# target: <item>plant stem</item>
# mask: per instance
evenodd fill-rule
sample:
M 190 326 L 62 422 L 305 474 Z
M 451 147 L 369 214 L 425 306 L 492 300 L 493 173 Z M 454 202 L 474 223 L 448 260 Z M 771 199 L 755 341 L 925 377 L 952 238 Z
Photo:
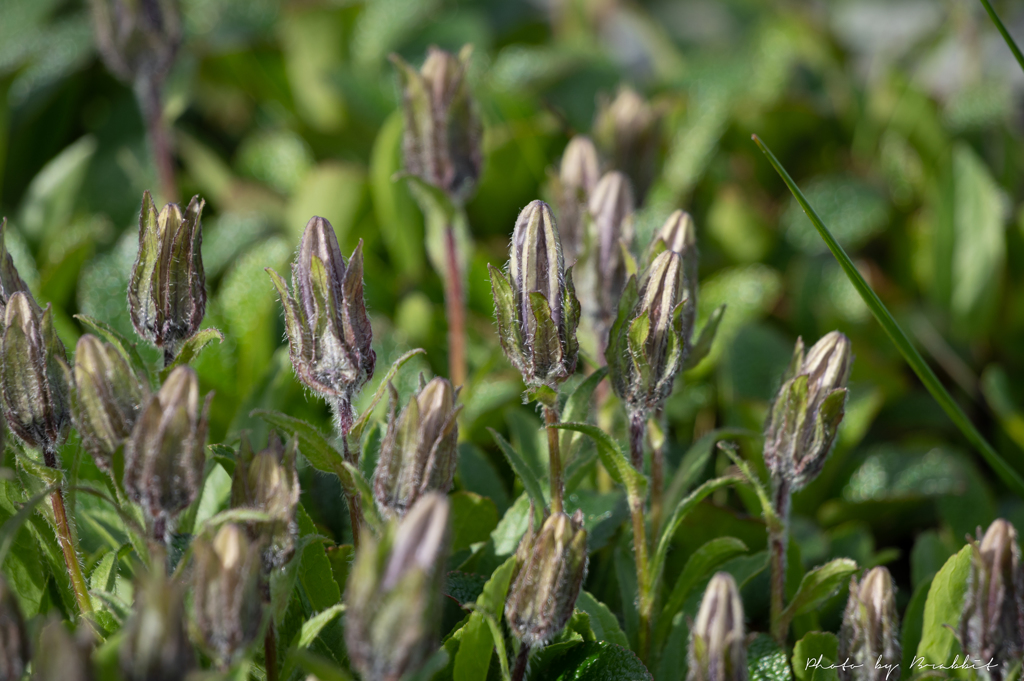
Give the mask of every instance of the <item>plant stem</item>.
M 448 324 L 449 364 L 450 379 L 455 386 L 465 385 L 466 377 L 465 340 L 465 304 L 462 287 L 462 278 L 458 260 L 458 251 L 454 228 L 450 224 L 445 230 L 447 270 L 445 294 L 446 311 Z
M 79 563 L 76 550 L 66 512 L 62 491 L 59 487 L 51 495 L 56 527 L 56 536 L 62 551 L 68 571 L 72 587 L 82 615 L 91 616 L 93 612 L 86 582 Z
M 630 499 L 630 508 L 634 539 L 634 549 L 636 566 L 639 602 L 638 653 L 642 661 L 647 661 L 649 653 L 650 625 L 654 602 L 654 598 L 648 578 L 648 550 L 646 536 L 644 512 L 642 500 L 636 499 Z
M 529 646 L 525 644 L 521 644 L 511 676 L 511 681 L 524 681 L 530 650 Z
M 550 466 L 551 508 L 552 513 L 562 513 L 563 507 L 564 483 L 559 441 L 559 430 L 549 427 L 559 423 L 559 416 L 555 407 L 544 405 L 544 412 L 548 438 Z
M 790 506 L 791 497 L 788 483 L 783 480 L 774 485 L 772 501 L 777 518 L 775 522 L 769 522 L 769 545 L 771 565 L 770 624 L 772 636 L 783 646 L 788 635 L 788 623 L 782 622 L 782 614 L 785 607 L 785 592 L 786 560 Z
M 358 550 L 360 542 L 360 535 L 362 526 L 365 521 L 360 504 L 359 499 L 353 497 L 352 495 L 346 494 L 346 501 L 348 507 L 353 538 L 353 545 L 354 549 Z M 349 461 L 351 455 L 349 449 L 347 429 L 342 431 L 341 435 L 344 460 Z
M 136 79 L 135 93 L 146 127 L 148 141 L 156 169 L 164 202 L 176 202 L 178 198 L 170 136 L 163 113 L 161 85 L 157 78 L 150 75 L 143 75 Z
M 660 524 L 663 513 L 664 483 L 664 451 L 663 446 L 652 447 L 651 480 L 651 506 L 650 510 L 651 526 L 651 535 L 655 539 L 659 537 Z
M 646 433 L 646 419 L 644 414 L 638 412 L 630 414 L 629 433 L 629 442 L 632 466 L 639 471 L 643 471 L 643 446 Z
M 267 681 L 278 681 L 277 650 L 273 619 L 271 618 L 266 631 L 264 645 L 264 652 Z
M 170 366 L 173 362 L 175 358 L 175 353 L 173 349 L 169 346 L 164 346 L 163 351 L 163 360 L 165 369 Z

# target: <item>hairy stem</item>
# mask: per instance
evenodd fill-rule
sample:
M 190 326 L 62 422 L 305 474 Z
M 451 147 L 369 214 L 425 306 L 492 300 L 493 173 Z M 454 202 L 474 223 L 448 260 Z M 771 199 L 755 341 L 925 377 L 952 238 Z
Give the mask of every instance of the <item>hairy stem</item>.
M 657 539 L 659 535 L 660 524 L 663 513 L 664 481 L 664 450 L 663 446 L 652 447 L 651 480 L 651 506 L 650 510 L 651 526 L 651 536 Z
M 769 544 L 771 567 L 770 622 L 771 634 L 783 646 L 788 635 L 788 623 L 783 622 L 782 615 L 785 605 L 785 591 L 786 559 L 790 505 L 790 491 L 788 483 L 783 480 L 774 485 L 772 501 L 777 518 L 777 522 L 769 524 Z
M 150 75 L 138 77 L 135 86 L 135 93 L 146 127 L 148 141 L 156 168 L 163 199 L 167 202 L 176 202 L 178 198 L 178 191 L 175 176 L 170 134 L 163 112 L 161 85 L 157 78 Z
M 77 553 L 66 512 L 62 491 L 59 487 L 51 495 L 56 527 L 56 536 L 62 551 L 68 571 L 72 587 L 82 615 L 91 616 L 93 611 L 87 585 L 78 560 Z
M 563 509 L 563 500 L 564 488 L 563 471 L 559 446 L 559 431 L 551 427 L 559 422 L 559 416 L 555 407 L 544 406 L 544 412 L 548 438 L 550 466 L 551 508 L 551 513 L 561 513 Z
M 642 661 L 646 661 L 649 655 L 650 625 L 654 602 L 654 595 L 649 583 L 648 554 L 643 503 L 642 499 L 630 499 L 630 509 L 634 539 L 634 548 L 639 599 L 638 653 Z
M 523 681 L 527 668 L 530 651 L 530 647 L 524 643 L 520 647 L 511 676 L 511 681 Z
M 637 470 L 642 472 L 643 468 L 643 446 L 646 433 L 646 419 L 644 414 L 640 413 L 630 413 L 629 434 L 629 444 L 632 464 Z
M 359 499 L 353 497 L 352 495 L 346 494 L 346 500 L 349 512 L 351 526 L 353 537 L 353 547 L 358 550 L 360 542 L 361 529 L 365 521 Z M 348 440 L 348 431 L 344 430 L 341 434 L 343 449 L 343 455 L 346 461 L 350 461 L 350 455 Z M 354 463 L 358 464 L 358 456 L 357 459 Z
M 458 251 L 454 228 L 449 225 L 445 231 L 445 246 L 447 271 L 446 275 L 445 300 L 448 325 L 449 363 L 450 378 L 454 386 L 465 385 L 467 371 L 465 355 L 465 305 L 460 268 L 458 262 Z

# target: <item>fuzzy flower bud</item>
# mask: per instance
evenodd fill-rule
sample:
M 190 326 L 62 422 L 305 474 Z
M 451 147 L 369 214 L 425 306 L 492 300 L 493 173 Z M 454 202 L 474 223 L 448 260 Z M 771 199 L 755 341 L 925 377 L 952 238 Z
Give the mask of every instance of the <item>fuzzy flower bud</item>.
M 449 520 L 450 506 L 446 496 L 430 491 L 421 497 L 400 522 L 394 521 L 383 539 L 379 542 L 368 533 L 364 534 L 351 571 L 345 595 L 347 608 L 345 635 L 348 653 L 355 667 L 366 681 L 395 681 L 408 672 L 419 668 L 437 646 L 441 621 L 440 605 L 445 564 L 450 540 Z
M 301 491 L 295 464 L 297 449 L 297 438 L 291 438 L 286 447 L 276 433 L 272 431 L 269 436 L 267 449 L 254 453 L 247 434 L 242 435 L 232 483 L 231 504 L 232 508 L 248 508 L 267 513 L 271 518 L 270 523 L 251 523 L 250 536 L 254 538 L 265 537 L 267 549 L 264 559 L 265 569 L 284 566 L 294 553 L 298 528 L 294 518 Z
M 201 483 L 205 458 L 204 451 L 211 394 L 201 404 L 198 377 L 191 367 L 183 364 L 172 371 L 158 392 L 150 396 L 125 446 L 124 486 L 130 498 L 140 504 L 153 524 L 154 537 L 163 540 L 170 521 L 195 500 Z
M 564 255 L 569 263 L 575 262 L 583 247 L 586 207 L 591 193 L 597 184 L 600 176 L 600 165 L 597 150 L 590 138 L 578 134 L 570 140 L 563 154 L 558 175 L 554 180 L 554 196 L 556 197 Z
M 975 661 L 983 664 L 993 659 L 999 665 L 988 671 L 994 681 L 1002 678 L 1002 668 L 1012 660 L 1019 660 L 1024 648 L 1024 575 L 1021 564 L 1021 555 L 1016 531 L 1010 523 L 1001 518 L 994 521 L 979 542 L 972 541 L 972 560 L 966 601 L 961 618 L 959 635 L 965 653 Z
M 447 379 L 436 377 L 421 387 L 396 418 L 395 412 L 397 396 L 392 386 L 392 405 L 386 433 L 382 443 L 373 482 L 374 492 L 378 507 L 385 516 L 393 515 L 404 516 L 410 507 L 425 493 L 431 491 L 447 493 L 452 487 L 458 456 L 457 446 L 458 430 L 456 419 L 462 405 L 456 406 L 458 392 Z
M 240 526 L 229 523 L 221 527 L 211 541 L 204 536 L 194 539 L 195 563 L 193 575 L 193 598 L 196 624 L 205 645 L 226 664 L 255 640 L 260 630 L 263 616 L 263 602 L 260 580 L 262 545 L 249 539 L 247 534 Z
M 836 330 L 821 338 L 805 356 L 803 342 L 798 338 L 793 359 L 782 387 L 775 399 L 766 421 L 764 455 L 766 465 L 776 486 L 785 483 L 791 491 L 797 491 L 818 475 L 833 444 L 844 413 L 847 390 L 846 386 L 852 360 L 850 339 Z
M 849 596 L 840 633 L 839 662 L 849 660 L 850 664 L 837 669 L 841 681 L 898 681 L 901 656 L 899 618 L 896 607 L 894 582 L 886 567 L 876 567 L 869 571 L 859 585 L 855 577 L 851 579 Z
M 403 150 L 405 171 L 442 190 L 454 201 L 463 202 L 471 195 L 482 170 L 482 125 L 466 79 L 466 71 L 472 47 L 466 44 L 456 56 L 432 46 L 419 72 L 395 54 L 390 57 L 400 73 L 403 92 L 402 100 L 405 122 Z
M 97 47 L 107 68 L 123 81 L 131 82 L 139 78 L 162 80 L 170 68 L 182 39 L 181 19 L 176 0 L 91 0 Z
M 72 395 L 72 413 L 84 447 L 90 452 L 99 468 L 110 473 L 112 456 L 131 433 L 148 394 L 148 390 L 115 347 L 90 334 L 81 336 L 76 346 L 73 373 L 75 390 Z
M 14 593 L 0 574 L 0 681 L 16 681 L 22 678 L 30 659 L 29 639 L 23 618 Z
M 325 218 L 313 217 L 305 228 L 296 262 L 292 265 L 292 291 L 275 271 L 268 269 L 283 304 L 292 365 L 299 379 L 313 391 L 335 403 L 342 432 L 347 432 L 354 419 L 351 400 L 374 373 L 376 357 L 371 347 L 372 331 L 364 304 L 362 240 L 357 246 L 347 264 L 342 256 L 333 227 Z
M 489 265 L 499 336 L 505 353 L 530 387 L 548 386 L 553 389 L 575 371 L 578 352 L 576 333 L 580 311 L 572 279 L 572 270 L 564 268 L 559 236 L 550 207 L 542 201 L 534 200 L 520 213 L 513 234 L 508 277 Z
M 201 216 L 205 201 L 193 196 L 184 213 L 179 205 L 171 203 L 158 212 L 149 191 L 144 194 L 139 226 L 139 249 L 129 280 L 128 297 L 129 311 L 135 331 L 139 336 L 164 349 L 166 354 L 175 352 L 180 343 L 194 335 L 199 329 L 206 307 L 205 273 L 201 253 L 202 235 Z
M 602 177 L 590 195 L 588 206 L 590 218 L 587 252 L 584 259 L 585 286 L 581 287 L 583 310 L 594 324 L 599 337 L 603 337 L 611 323 L 620 297 L 627 280 L 627 260 L 633 237 L 633 214 L 635 210 L 635 199 L 629 180 L 622 172 L 612 171 Z
M 734 579 L 729 573 L 719 572 L 711 579 L 703 596 L 698 614 L 691 631 L 689 650 L 689 664 L 687 681 L 745 681 L 747 677 L 747 656 L 744 635 L 744 614 L 742 602 Z
M 20 276 L 14 264 L 13 259 L 6 246 L 5 239 L 7 228 L 7 219 L 3 217 L 0 221 L 0 318 L 5 318 L 5 309 L 10 297 L 19 291 L 31 296 L 28 287 Z
M 18 291 L 8 299 L 5 311 L 5 326 L 0 353 L 0 378 L 4 413 L 11 430 L 28 445 L 43 450 L 46 464 L 51 467 L 56 467 L 56 451 L 65 440 L 70 425 L 69 388 L 63 364 L 66 360 L 66 352 L 54 329 L 51 307 L 41 310 L 28 293 Z
M 595 135 L 602 148 L 610 154 L 612 166 L 626 173 L 632 182 L 641 202 L 654 178 L 659 142 L 658 128 L 660 117 L 653 107 L 634 90 L 623 86 L 614 100 L 600 108 L 594 125 Z
M 535 535 L 530 531 L 521 541 L 517 554 L 517 567 L 505 605 L 505 616 L 514 633 L 524 645 L 534 648 L 542 646 L 561 631 L 571 616 L 587 570 L 587 533 L 583 526 L 583 513 L 578 510 L 572 517 L 564 513 L 555 513 L 549 516 Z M 530 544 L 524 548 L 523 542 Z
M 121 670 L 126 681 L 183 681 L 196 664 L 192 646 L 186 634 L 182 587 L 168 579 L 161 568 L 153 568 L 142 576 L 141 581 L 136 588 L 136 603 L 134 612 L 124 627 L 124 638 L 120 648 Z

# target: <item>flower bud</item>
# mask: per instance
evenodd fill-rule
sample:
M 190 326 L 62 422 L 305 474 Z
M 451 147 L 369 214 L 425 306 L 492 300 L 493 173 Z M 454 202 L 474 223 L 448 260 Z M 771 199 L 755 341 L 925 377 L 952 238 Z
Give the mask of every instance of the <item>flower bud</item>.
M 597 150 L 590 138 L 582 135 L 575 135 L 569 142 L 563 154 L 557 179 L 554 181 L 564 256 L 567 261 L 574 262 L 583 248 L 584 230 L 586 208 L 590 195 L 597 183 L 600 175 L 600 165 Z
M 73 373 L 75 390 L 72 396 L 72 413 L 84 447 L 90 452 L 99 468 L 109 474 L 113 455 L 131 433 L 149 392 L 122 356 L 111 344 L 103 342 L 95 336 L 87 334 L 81 337 L 76 346 Z
M 167 578 L 162 569 L 154 564 L 150 571 L 143 573 L 140 583 L 136 587 L 136 600 L 134 612 L 123 629 L 124 637 L 120 647 L 120 665 L 125 681 L 183 681 L 195 665 L 194 651 L 185 631 L 184 606 L 182 587 Z
M 450 507 L 446 496 L 430 491 L 420 498 L 396 527 L 394 521 L 383 539 L 378 541 L 368 533 L 364 534 L 349 577 L 345 598 L 347 607 L 345 635 L 348 654 L 365 681 L 390 681 L 400 679 L 406 672 L 418 669 L 437 646 L 441 621 L 440 603 L 450 538 L 449 523 Z
M 481 144 L 483 129 L 465 76 L 472 47 L 466 44 L 457 56 L 434 47 L 429 48 L 427 58 L 418 72 L 397 55 L 391 55 L 391 59 L 398 69 L 403 89 L 402 101 L 405 121 L 403 151 L 405 171 L 442 190 L 455 202 L 464 202 L 472 193 L 482 168 Z
M 169 70 L 182 39 L 182 29 L 178 3 L 173 0 L 93 0 L 91 4 L 98 51 L 108 69 L 123 81 L 132 82 L 139 78 L 162 80 Z
M 0 681 L 17 681 L 22 678 L 30 659 L 30 653 L 28 636 L 23 618 L 15 596 L 1 574 L 0 576 Z
M 894 582 L 886 567 L 876 567 L 869 571 L 859 585 L 855 577 L 851 579 L 849 596 L 840 633 L 839 652 L 838 658 L 840 662 L 848 660 L 850 664 L 839 667 L 838 672 L 840 681 L 898 681 L 900 664 L 902 657 L 899 639 L 900 634 L 898 613 L 896 607 Z
M 635 199 L 628 179 L 622 172 L 612 171 L 602 177 L 590 195 L 588 209 L 591 218 L 588 251 L 585 258 L 585 286 L 581 287 L 583 310 L 593 322 L 599 337 L 603 338 L 614 317 L 620 296 L 627 280 L 627 256 L 633 240 L 633 214 L 635 210 Z
M 211 394 L 200 404 L 199 383 L 195 370 L 186 365 L 181 365 L 172 371 L 158 392 L 150 396 L 125 446 L 124 486 L 130 498 L 140 504 L 153 524 L 152 529 L 156 538 L 163 539 L 170 528 L 167 523 L 194 501 L 201 484 L 205 458 L 204 451 Z
M 337 404 L 341 430 L 347 433 L 354 418 L 350 401 L 373 375 L 376 357 L 371 347 L 372 332 L 363 297 L 363 264 L 361 239 L 347 264 L 342 256 L 333 227 L 325 218 L 313 217 L 305 228 L 296 262 L 292 265 L 292 291 L 275 271 L 268 269 L 284 306 L 291 361 L 297 376 L 310 389 Z
M 64 441 L 70 425 L 69 388 L 63 364 L 66 360 L 66 350 L 54 330 L 51 307 L 41 310 L 28 293 L 16 292 L 9 298 L 5 311 L 5 326 L 0 353 L 1 383 L 4 414 L 10 427 L 27 445 L 43 450 L 46 464 L 51 467 L 57 466 L 56 451 Z
M 96 678 L 91 659 L 91 648 L 90 641 L 91 635 L 86 627 L 80 628 L 77 635 L 73 636 L 58 619 L 51 619 L 42 629 L 39 638 L 36 657 L 33 662 L 33 681 L 91 681 Z
M 683 210 L 676 210 L 669 216 L 648 248 L 645 255 L 643 269 L 647 270 L 656 258 L 666 250 L 678 253 L 682 261 L 684 286 L 686 293 L 686 299 L 682 312 L 683 328 L 687 330 L 686 335 L 687 353 L 690 346 L 692 333 L 696 320 L 698 285 L 698 271 L 699 257 L 696 239 L 696 229 L 691 215 Z
M 593 128 L 598 141 L 610 154 L 613 167 L 622 171 L 630 178 L 641 202 L 655 175 L 655 166 L 659 143 L 658 132 L 659 116 L 650 104 L 629 87 L 622 87 L 614 100 L 600 108 Z
M 6 246 L 5 239 L 7 228 L 7 219 L 3 217 L 0 221 L 0 318 L 5 318 L 5 308 L 11 296 L 20 291 L 31 297 L 28 287 L 21 278 L 14 264 L 13 259 Z
M 158 213 L 149 191 L 144 193 L 140 221 L 138 254 L 131 273 L 128 291 L 129 311 L 136 334 L 172 354 L 181 342 L 193 336 L 199 329 L 206 307 L 205 275 L 201 253 L 202 234 L 201 215 L 205 202 L 194 195 L 183 214 L 180 205 L 169 203 Z
M 546 386 L 554 388 L 575 371 L 578 352 L 576 333 L 580 310 L 573 283 L 571 269 L 565 271 L 558 232 L 549 205 L 536 199 L 520 213 L 513 234 L 508 278 L 493 266 L 489 266 L 499 335 L 505 353 L 530 387 Z
M 629 416 L 645 420 L 648 414 L 660 407 L 671 392 L 673 383 L 687 352 L 691 328 L 684 328 L 682 314 L 687 302 L 681 257 L 673 251 L 664 251 L 654 261 L 644 276 L 637 304 L 635 280 L 631 278 L 628 292 L 622 298 L 619 315 L 612 328 L 606 354 L 612 387 L 624 402 Z
M 850 340 L 837 330 L 821 338 L 804 357 L 803 341 L 798 339 L 793 359 L 783 385 L 775 399 L 766 421 L 764 459 L 775 485 L 786 484 L 791 491 L 798 490 L 818 475 L 833 444 L 844 413 L 847 390 L 846 386 L 852 360 Z
M 458 432 L 456 417 L 461 408 L 455 404 L 458 392 L 447 379 L 436 377 L 423 386 L 396 418 L 394 412 L 397 395 L 392 387 L 392 411 L 374 475 L 374 493 L 378 507 L 385 516 L 393 515 L 404 516 L 410 507 L 425 493 L 431 491 L 447 493 L 452 487 L 458 456 L 457 446 Z
M 744 615 L 743 606 L 735 580 L 729 573 L 719 572 L 713 576 L 706 589 L 695 621 L 691 630 L 687 681 L 745 681 L 747 677 L 747 656 L 744 635 Z
M 251 540 L 240 526 L 229 523 L 221 527 L 211 541 L 206 537 L 197 537 L 194 541 L 195 563 L 193 577 L 193 600 L 196 624 L 205 645 L 224 663 L 228 663 L 254 641 L 261 629 L 264 605 L 260 580 L 262 545 Z
M 505 616 L 514 633 L 524 645 L 534 648 L 542 646 L 561 631 L 571 616 L 587 570 L 587 534 L 584 528 L 582 511 L 578 509 L 572 517 L 560 512 L 549 516 L 535 535 L 530 531 L 521 542 L 516 558 L 526 558 L 516 571 L 505 606 Z M 527 549 L 523 550 L 522 541 L 531 543 Z
M 981 665 L 992 659 L 1000 665 L 989 671 L 994 680 L 1002 678 L 1002 666 L 1012 660 L 1019 660 L 1024 648 L 1024 578 L 1021 565 L 1021 555 L 1016 531 L 1010 523 L 1001 518 L 994 521 L 979 542 L 972 541 L 972 560 L 966 600 L 960 623 L 959 635 L 965 653 Z
M 242 433 L 240 446 L 232 483 L 231 504 L 232 508 L 248 508 L 267 513 L 272 519 L 267 523 L 250 523 L 250 534 L 251 538 L 264 537 L 267 549 L 264 559 L 264 569 L 284 566 L 294 553 L 298 528 L 294 517 L 301 491 L 295 464 L 297 449 L 297 438 L 290 439 L 286 447 L 274 431 L 269 434 L 267 448 L 254 454 L 247 433 Z

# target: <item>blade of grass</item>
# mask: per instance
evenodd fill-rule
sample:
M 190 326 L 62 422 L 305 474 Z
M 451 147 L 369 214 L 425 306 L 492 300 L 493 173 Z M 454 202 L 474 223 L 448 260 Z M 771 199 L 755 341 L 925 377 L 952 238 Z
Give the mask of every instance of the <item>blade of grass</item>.
M 852 261 L 807 201 L 799 188 L 771 151 L 757 136 L 753 135 L 753 139 L 792 193 L 846 274 L 886 333 L 933 397 L 967 439 L 1006 484 L 1017 494 L 1024 497 L 1024 480 L 985 439 L 941 383 L 888 310 L 859 272 Z
M 989 0 L 980 0 L 988 14 L 1021 67 L 1024 71 L 1024 55 L 990 4 Z

